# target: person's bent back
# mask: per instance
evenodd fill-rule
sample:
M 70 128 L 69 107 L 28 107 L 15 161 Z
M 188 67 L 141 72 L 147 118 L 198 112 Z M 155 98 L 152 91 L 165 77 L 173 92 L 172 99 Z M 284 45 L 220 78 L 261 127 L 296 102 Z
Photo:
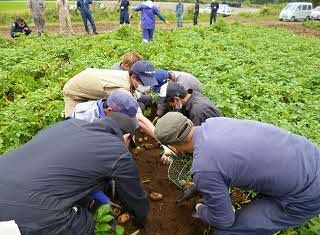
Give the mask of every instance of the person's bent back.
M 94 226 L 93 216 L 87 209 L 77 204 L 79 200 L 100 189 L 112 179 L 116 182 L 121 201 L 126 203 L 128 211 L 134 215 L 139 222 L 147 216 L 149 206 L 147 197 L 140 184 L 138 172 L 134 161 L 124 143 L 122 133 L 116 119 L 108 118 L 91 123 L 74 119 L 60 122 L 42 131 L 30 141 L 19 148 L 0 157 L 0 221 L 15 220 L 23 234 L 93 234 Z

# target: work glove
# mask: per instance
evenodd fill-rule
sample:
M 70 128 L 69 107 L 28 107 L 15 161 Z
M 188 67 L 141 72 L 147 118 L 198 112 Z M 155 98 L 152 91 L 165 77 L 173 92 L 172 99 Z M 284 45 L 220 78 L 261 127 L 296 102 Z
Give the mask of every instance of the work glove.
M 197 196 L 199 193 L 196 188 L 194 184 L 193 186 L 185 190 L 184 191 L 182 195 L 178 198 L 177 197 L 176 203 L 178 204 L 188 200 L 192 198 Z
M 201 197 L 196 203 L 193 208 L 192 215 L 193 218 L 195 218 L 199 219 L 201 217 L 198 215 L 198 211 L 200 207 L 205 205 L 204 202 L 204 201 Z
M 163 150 L 161 158 L 161 162 L 165 165 L 169 165 L 173 161 L 172 156 L 176 154 L 175 153 L 169 149 L 169 148 L 164 145 L 162 145 Z

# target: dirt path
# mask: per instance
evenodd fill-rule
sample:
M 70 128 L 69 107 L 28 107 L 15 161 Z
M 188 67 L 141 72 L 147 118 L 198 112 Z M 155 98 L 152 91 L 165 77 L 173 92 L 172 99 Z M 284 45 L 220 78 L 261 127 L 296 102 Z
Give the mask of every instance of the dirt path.
M 231 16 L 224 19 L 228 22 L 238 22 L 244 24 L 256 25 L 261 26 L 273 28 L 283 30 L 287 30 L 293 32 L 298 35 L 309 37 L 315 37 L 320 38 L 320 30 L 313 29 L 307 28 L 303 26 L 303 22 L 281 22 L 276 19 L 258 20 L 250 18 L 246 18 L 237 16 Z M 97 28 L 99 33 L 105 33 L 114 30 L 120 26 L 117 22 L 97 22 Z M 74 23 L 73 26 L 76 35 L 86 35 L 82 23 Z M 163 23 L 158 23 L 157 28 L 162 29 L 172 29 L 176 28 L 175 22 L 170 22 L 168 25 Z M 59 25 L 47 25 L 47 31 L 51 33 L 59 33 Z M 0 28 L 0 34 L 10 39 L 10 34 L 9 29 L 5 28 Z M 184 23 L 184 26 L 192 26 L 192 22 Z M 138 27 L 138 23 L 135 22 L 131 25 L 134 27 Z M 201 22 L 200 24 L 205 26 L 209 24 L 206 22 Z
M 315 29 L 307 28 L 303 26 L 303 22 L 286 22 L 280 21 L 277 19 L 268 19 L 260 20 L 252 18 L 246 18 L 238 16 L 231 16 L 227 18 L 226 19 L 227 22 L 239 22 L 245 24 L 255 25 L 273 28 L 276 29 L 286 30 L 296 33 L 294 34 L 310 37 L 319 37 L 320 39 L 320 30 Z

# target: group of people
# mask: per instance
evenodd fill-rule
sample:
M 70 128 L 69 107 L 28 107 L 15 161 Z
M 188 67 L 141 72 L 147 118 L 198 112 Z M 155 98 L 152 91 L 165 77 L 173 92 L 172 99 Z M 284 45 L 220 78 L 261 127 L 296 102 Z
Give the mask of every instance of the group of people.
M 141 11 L 141 20 L 142 38 L 143 42 L 148 42 L 152 41 L 156 24 L 155 16 L 159 17 L 163 22 L 168 23 L 159 10 L 158 6 L 152 0 L 148 0 L 131 9 L 137 12 Z M 34 21 L 36 32 L 40 37 L 45 31 L 45 14 L 46 4 L 44 0 L 28 0 L 28 8 L 30 9 L 32 17 Z M 71 22 L 70 9 L 69 0 L 57 0 L 56 6 L 59 17 L 60 29 L 60 33 L 64 34 L 68 32 L 72 34 L 74 33 Z M 87 21 L 89 21 L 92 28 L 93 34 L 97 34 L 97 30 L 92 12 L 92 0 L 77 0 L 76 3 L 77 7 L 80 11 L 85 30 L 89 35 L 90 31 Z M 11 31 L 11 37 L 13 38 L 17 37 L 21 33 L 28 35 L 32 32 L 26 21 L 22 18 L 16 18 L 12 24 Z M 130 0 L 118 0 L 119 7 L 120 25 L 126 24 L 130 24 Z M 184 4 L 179 0 L 175 10 L 177 21 L 177 26 L 182 27 L 183 16 L 184 12 Z M 220 5 L 213 0 L 212 1 L 211 5 L 210 24 L 212 24 L 212 20 L 216 21 L 217 12 Z M 196 0 L 194 8 L 194 25 L 198 25 L 199 7 L 199 2 Z
M 28 8 L 30 9 L 31 13 L 34 23 L 37 34 L 40 36 L 45 32 L 45 22 L 46 24 L 45 16 L 46 4 L 44 0 L 28 0 Z M 60 29 L 60 33 L 65 34 L 67 29 L 72 34 L 74 33 L 71 22 L 70 11 L 70 5 L 68 0 L 57 0 L 56 4 L 56 8 L 59 16 Z M 88 20 L 90 22 L 94 34 L 97 34 L 97 32 L 93 17 L 91 10 L 92 0 L 77 0 L 76 4 L 78 9 L 80 10 L 81 16 L 83 20 L 85 31 L 89 34 Z M 14 38 L 20 35 L 18 33 L 23 33 L 28 36 L 32 31 L 23 18 L 17 18 L 13 23 L 11 29 L 11 37 Z
M 0 221 L 14 220 L 23 234 L 93 234 L 94 222 L 92 214 L 97 205 L 108 203 L 114 198 L 108 191 L 115 191 L 123 209 L 130 213 L 137 224 L 143 224 L 149 212 L 148 198 L 141 185 L 138 170 L 128 148 L 134 137 L 137 128 L 160 143 L 165 151 L 160 161 L 170 162 L 170 154 L 193 154 L 192 174 L 194 186 L 184 192 L 184 199 L 200 194 L 201 198 L 194 206 L 193 217 L 198 218 L 215 227 L 215 235 L 230 234 L 268 234 L 289 227 L 299 226 L 320 213 L 320 149 L 307 139 L 267 123 L 223 117 L 221 110 L 204 95 L 200 81 L 190 73 L 161 69 L 155 70 L 154 65 L 135 52 L 129 52 L 123 56 L 123 60 L 109 69 L 89 68 L 72 77 L 63 88 L 66 120 L 57 123 L 42 130 L 31 140 L 17 149 L 0 156 Z M 229 194 L 230 187 L 257 191 L 258 195 L 253 202 L 237 211 L 233 208 Z M 155 120 L 149 120 L 142 112 L 152 104 L 151 92 L 157 94 L 156 104 L 157 110 Z

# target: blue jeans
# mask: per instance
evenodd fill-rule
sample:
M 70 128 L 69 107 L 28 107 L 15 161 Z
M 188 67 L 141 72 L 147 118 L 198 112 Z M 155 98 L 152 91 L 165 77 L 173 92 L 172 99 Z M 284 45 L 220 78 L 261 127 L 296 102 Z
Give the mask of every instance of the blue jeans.
M 142 27 L 142 34 L 143 40 L 152 41 L 153 39 L 154 29 L 143 29 Z
M 177 25 L 178 27 L 182 27 L 182 25 L 183 15 L 176 15 L 177 19 Z
M 96 33 L 96 28 L 93 17 L 91 13 L 92 12 L 86 11 L 81 11 L 81 14 L 83 21 L 86 32 L 89 33 L 88 21 L 88 19 L 90 23 L 94 33 L 95 31 Z

